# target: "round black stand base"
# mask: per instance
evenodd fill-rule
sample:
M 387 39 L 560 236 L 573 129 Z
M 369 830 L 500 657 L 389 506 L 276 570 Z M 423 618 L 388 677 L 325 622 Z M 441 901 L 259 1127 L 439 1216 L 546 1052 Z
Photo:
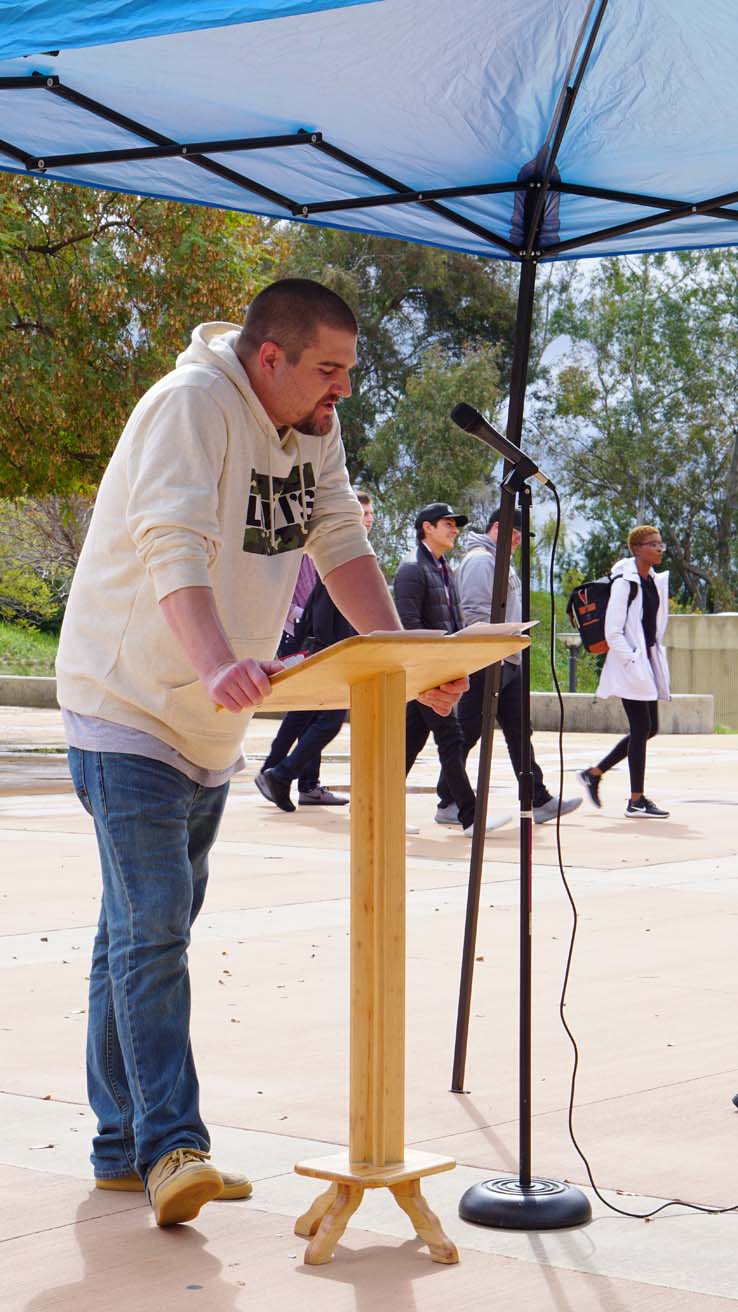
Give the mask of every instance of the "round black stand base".
M 578 1188 L 550 1179 L 533 1178 L 528 1187 L 522 1188 L 518 1177 L 502 1176 L 473 1186 L 464 1193 L 459 1204 L 459 1215 L 466 1221 L 490 1227 L 525 1230 L 546 1230 L 582 1226 L 591 1220 L 591 1207 L 587 1198 Z

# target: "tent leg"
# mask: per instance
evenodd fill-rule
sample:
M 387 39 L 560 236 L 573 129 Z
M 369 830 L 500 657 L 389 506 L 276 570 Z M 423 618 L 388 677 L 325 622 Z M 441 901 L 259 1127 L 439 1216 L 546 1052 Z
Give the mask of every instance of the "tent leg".
M 464 1085 L 475 953 L 484 853 L 485 830 L 495 724 L 502 666 L 500 662 L 485 670 L 482 727 L 477 785 L 477 805 L 470 860 L 470 866 L 451 1088 L 451 1092 L 464 1093 Z M 507 431 L 508 439 L 520 446 L 531 336 L 535 287 L 536 265 L 531 259 L 521 265 L 512 365 Z M 494 623 L 505 620 L 515 495 L 502 495 L 490 621 Z M 512 468 L 506 464 L 505 475 Z
M 506 434 L 509 440 L 520 446 L 529 361 L 536 274 L 536 263 L 532 259 L 522 263 L 520 276 L 513 355 L 511 370 L 510 394 L 507 427 Z

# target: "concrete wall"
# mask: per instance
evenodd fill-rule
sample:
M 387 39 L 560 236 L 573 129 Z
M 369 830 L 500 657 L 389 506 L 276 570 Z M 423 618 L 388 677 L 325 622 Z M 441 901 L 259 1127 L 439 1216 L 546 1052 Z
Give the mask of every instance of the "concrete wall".
M 624 734 L 628 732 L 628 723 L 619 698 L 598 699 L 591 693 L 563 693 L 566 732 L 610 733 Z M 713 729 L 713 698 L 711 694 L 694 695 L 676 694 L 670 702 L 658 702 L 659 732 L 670 734 L 710 734 Z M 531 696 L 531 718 L 533 729 L 556 732 L 559 727 L 559 704 L 555 693 L 533 692 Z
M 590 693 L 563 693 L 566 730 L 570 732 L 618 733 L 627 732 L 627 722 L 619 699 L 598 700 Z M 666 733 L 711 733 L 713 726 L 713 699 L 711 695 L 676 695 L 672 702 L 659 704 L 660 730 Z M 57 707 L 55 678 L 51 677 L 0 675 L 0 705 L 50 709 Z M 556 731 L 559 726 L 558 700 L 553 693 L 533 692 L 531 698 L 531 716 L 534 729 Z M 281 719 L 280 714 L 266 710 L 255 714 L 269 718 Z
M 54 677 L 0 675 L 0 705 L 9 706 L 25 706 L 35 708 L 50 709 L 57 708 L 56 689 L 56 681 Z
M 706 615 L 674 615 L 670 617 L 666 632 L 665 643 L 668 652 L 672 689 L 675 693 L 713 693 L 715 707 L 715 722 L 738 730 L 738 612 Z

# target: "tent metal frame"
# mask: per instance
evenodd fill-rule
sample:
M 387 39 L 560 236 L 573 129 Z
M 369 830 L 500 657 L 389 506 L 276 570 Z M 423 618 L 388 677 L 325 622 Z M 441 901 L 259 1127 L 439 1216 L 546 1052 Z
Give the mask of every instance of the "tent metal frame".
M 292 133 L 218 140 L 177 141 L 65 85 L 58 76 L 34 72 L 22 77 L 0 77 L 0 91 L 44 91 L 151 144 L 106 150 L 43 155 L 33 154 L 16 143 L 0 140 L 0 151 L 34 174 L 44 175 L 55 170 L 102 164 L 180 158 L 270 203 L 294 219 L 400 205 L 420 205 L 451 224 L 505 252 L 513 262 L 540 262 L 606 240 L 700 215 L 738 223 L 738 210 L 727 208 L 738 202 L 738 190 L 695 202 L 577 184 L 555 177 L 555 161 L 599 30 L 607 0 L 602 1 L 574 80 L 565 88 L 544 172 L 535 178 L 420 189 L 409 186 L 326 140 L 322 132 L 302 129 Z M 387 190 L 376 195 L 355 195 L 309 202 L 293 199 L 214 159 L 211 155 L 298 147 L 312 148 Z M 610 226 L 546 245 L 538 239 L 546 203 L 552 193 L 659 210 L 657 214 Z M 523 246 L 441 202 L 491 195 L 526 192 L 527 211 L 526 234 Z

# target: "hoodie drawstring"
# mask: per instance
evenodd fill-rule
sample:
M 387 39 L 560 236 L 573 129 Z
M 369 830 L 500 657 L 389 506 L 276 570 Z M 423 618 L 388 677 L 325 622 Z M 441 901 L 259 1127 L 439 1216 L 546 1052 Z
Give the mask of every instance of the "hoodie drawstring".
M 270 544 L 273 550 L 276 551 L 275 510 L 273 482 L 273 470 L 272 463 L 273 455 L 271 441 L 268 445 L 268 480 L 269 514 Z
M 299 506 L 299 516 L 303 539 L 307 536 L 308 513 L 306 488 L 304 474 L 304 469 L 298 437 L 294 429 L 289 429 L 285 439 L 283 447 L 285 451 L 290 443 L 294 446 L 300 486 L 298 502 Z M 270 449 L 270 498 L 272 495 L 271 472 L 271 446 Z M 274 531 L 272 526 L 272 545 L 274 545 Z

